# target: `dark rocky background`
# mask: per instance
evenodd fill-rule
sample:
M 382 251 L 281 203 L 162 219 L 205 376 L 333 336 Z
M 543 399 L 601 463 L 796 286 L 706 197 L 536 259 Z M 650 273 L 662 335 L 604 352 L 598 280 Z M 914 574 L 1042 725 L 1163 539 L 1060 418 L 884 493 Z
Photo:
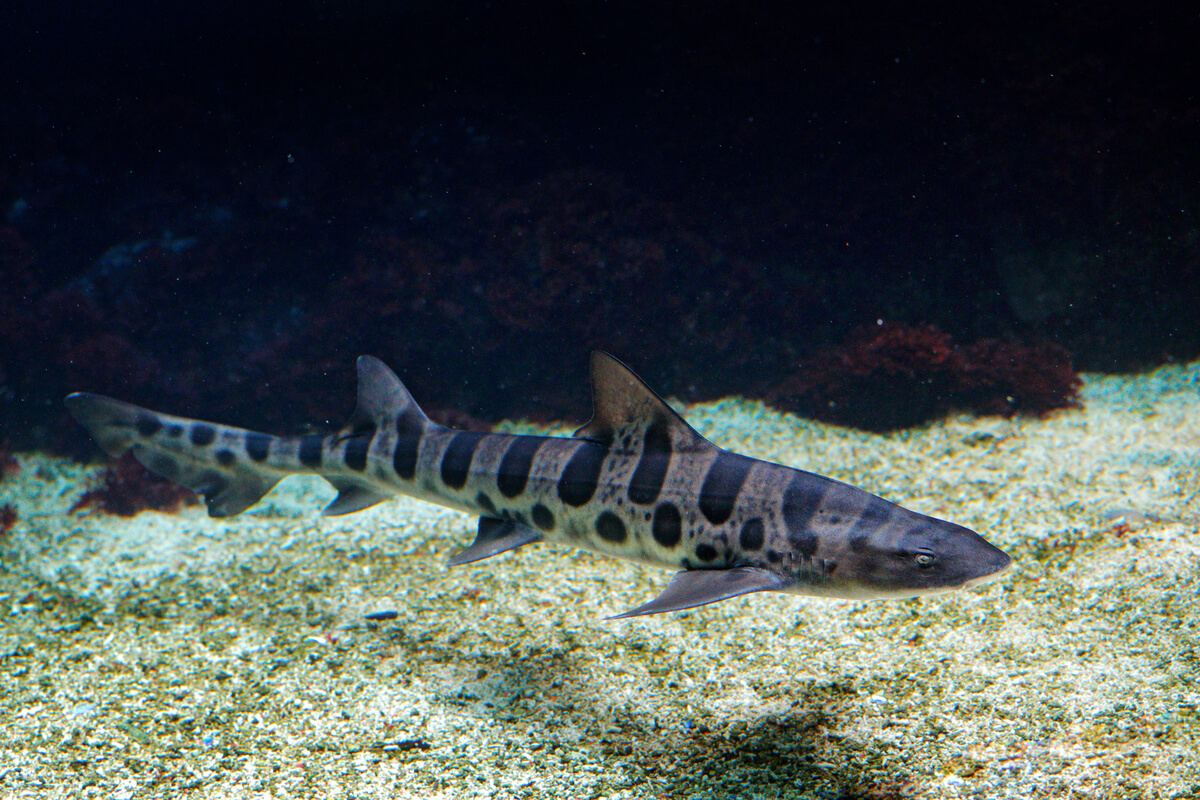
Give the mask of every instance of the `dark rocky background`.
M 4 5 L 0 29 L 0 444 L 82 453 L 81 436 L 62 413 L 62 395 L 83 388 L 170 411 L 281 431 L 340 422 L 353 406 L 353 357 L 370 352 L 390 362 L 425 406 L 461 424 L 517 416 L 582 419 L 587 413 L 586 351 L 610 349 L 665 394 L 695 400 L 740 393 L 834 420 L 884 429 L 917 422 L 960 404 L 987 413 L 1037 412 L 1071 401 L 1075 369 L 1122 372 L 1200 355 L 1200 15 L 1183 3 L 1023 2 L 999 4 L 828 3 L 384 2 L 373 0 L 80 3 Z

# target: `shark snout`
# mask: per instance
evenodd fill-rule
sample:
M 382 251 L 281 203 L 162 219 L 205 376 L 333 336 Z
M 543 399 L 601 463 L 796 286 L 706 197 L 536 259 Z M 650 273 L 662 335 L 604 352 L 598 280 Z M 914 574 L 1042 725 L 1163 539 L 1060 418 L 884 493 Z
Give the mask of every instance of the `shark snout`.
M 992 552 L 986 565 L 981 565 L 984 571 L 975 577 L 971 578 L 964 582 L 962 589 L 971 589 L 995 580 L 1005 573 L 1012 565 L 1012 558 L 999 549 L 989 545 Z

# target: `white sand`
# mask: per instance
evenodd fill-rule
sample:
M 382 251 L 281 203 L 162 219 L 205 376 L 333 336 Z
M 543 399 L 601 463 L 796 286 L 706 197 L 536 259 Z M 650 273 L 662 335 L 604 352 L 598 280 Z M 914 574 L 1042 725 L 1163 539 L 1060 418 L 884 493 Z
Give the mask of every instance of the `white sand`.
M 319 481 L 289 479 L 253 511 L 231 521 L 209 520 L 200 508 L 126 519 L 65 513 L 95 470 L 35 456 L 23 456 L 21 475 L 0 483 L 0 503 L 15 503 L 21 520 L 0 545 L 0 797 L 23 797 L 774 798 L 1200 798 L 1200 363 L 1135 378 L 1088 378 L 1085 407 L 1043 420 L 958 417 L 923 429 L 884 437 L 822 426 L 736 399 L 688 408 L 687 419 L 721 446 L 850 481 L 912 508 L 974 527 L 1019 560 L 1004 580 L 985 589 L 924 600 L 858 603 L 759 594 L 676 615 L 610 623 L 602 618 L 645 601 L 665 584 L 669 573 L 553 546 L 537 546 L 450 571 L 446 556 L 473 537 L 473 518 L 403 498 L 342 519 L 317 516 L 333 491 Z M 363 615 L 394 611 L 394 619 L 370 623 Z

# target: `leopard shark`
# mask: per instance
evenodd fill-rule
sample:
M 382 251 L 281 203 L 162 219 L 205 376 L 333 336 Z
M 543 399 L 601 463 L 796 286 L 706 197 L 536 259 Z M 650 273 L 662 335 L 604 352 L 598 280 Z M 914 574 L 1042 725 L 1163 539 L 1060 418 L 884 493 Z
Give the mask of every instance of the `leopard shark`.
M 655 599 L 614 617 L 618 619 L 688 609 L 751 593 L 768 591 L 846 599 L 903 598 L 973 588 L 1002 574 L 1012 563 L 1007 554 L 965 526 L 917 513 L 847 483 L 719 448 L 701 435 L 626 366 L 608 353 L 594 352 L 590 360 L 594 416 L 570 438 L 454 430 L 428 419 L 399 379 L 382 361 L 368 355 L 358 358 L 358 405 L 346 425 L 336 433 L 278 436 L 160 413 L 95 394 L 75 393 L 66 398 L 66 408 L 112 458 L 129 452 L 151 471 L 202 494 L 211 517 L 233 516 L 253 506 L 285 476 L 304 473 L 319 475 L 339 491 L 323 514 L 340 515 L 364 510 L 399 493 L 480 516 L 475 542 L 448 559 L 451 566 L 465 565 L 541 541 L 568 545 L 620 558 L 679 570 Z

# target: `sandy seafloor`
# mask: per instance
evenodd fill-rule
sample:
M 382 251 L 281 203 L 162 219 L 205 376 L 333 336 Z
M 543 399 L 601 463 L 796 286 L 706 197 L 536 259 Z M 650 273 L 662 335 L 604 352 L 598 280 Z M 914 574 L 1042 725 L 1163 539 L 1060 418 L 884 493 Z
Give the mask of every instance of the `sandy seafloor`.
M 684 613 L 624 622 L 603 619 L 653 597 L 670 572 L 544 544 L 456 570 L 445 567 L 447 555 L 473 538 L 474 518 L 403 498 L 339 519 L 318 516 L 333 491 L 319 481 L 291 478 L 251 512 L 229 521 L 210 520 L 200 507 L 127 519 L 66 512 L 97 469 L 26 454 L 19 475 L 0 483 L 0 503 L 15 503 L 21 520 L 0 542 L 0 797 L 642 798 L 1200 798 L 1200 363 L 1134 378 L 1088 377 L 1084 407 L 1042 419 L 955 418 L 917 430 L 881 437 L 820 425 L 740 400 L 693 406 L 685 414 L 699 430 L 721 446 L 847 480 L 914 509 L 969 525 L 1016 556 L 1015 569 L 984 589 L 918 600 L 847 602 L 762 593 Z

